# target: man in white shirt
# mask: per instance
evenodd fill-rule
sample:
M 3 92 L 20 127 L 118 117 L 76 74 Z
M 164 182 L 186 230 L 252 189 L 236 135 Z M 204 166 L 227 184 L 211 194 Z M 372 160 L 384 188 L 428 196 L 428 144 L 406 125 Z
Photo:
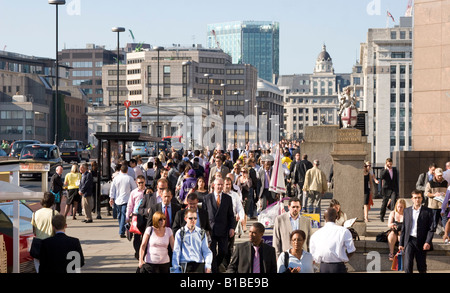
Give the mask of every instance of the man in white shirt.
M 349 259 L 349 258 L 356 250 L 351 233 L 349 230 L 334 223 L 337 217 L 337 211 L 333 208 L 328 208 L 325 212 L 324 217 L 326 221 L 325 225 L 314 233 L 312 235 L 310 241 L 310 251 L 316 263 L 320 263 L 320 273 L 348 273 L 345 264 Z
M 443 173 L 443 177 L 448 183 L 450 187 L 450 161 L 448 162 L 447 162 L 445 166 L 446 168 L 446 169 Z
M 110 193 L 110 203 L 111 207 L 116 208 L 117 212 L 117 216 L 119 223 L 119 233 L 121 238 L 125 238 L 125 227 L 126 219 L 127 205 L 130 195 L 131 191 L 137 188 L 137 184 L 133 178 L 127 174 L 128 170 L 128 165 L 122 165 L 120 172 L 113 180 L 111 184 Z

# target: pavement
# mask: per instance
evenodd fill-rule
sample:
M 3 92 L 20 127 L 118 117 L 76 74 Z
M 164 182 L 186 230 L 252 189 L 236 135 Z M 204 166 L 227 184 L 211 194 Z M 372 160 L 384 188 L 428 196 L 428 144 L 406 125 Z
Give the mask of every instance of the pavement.
M 77 216 L 77 220 L 73 220 L 71 216 L 67 216 L 67 226 L 66 233 L 70 236 L 79 238 L 81 243 L 85 258 L 85 264 L 80 271 L 83 273 L 135 273 L 139 262 L 134 257 L 133 243 L 125 238 L 120 238 L 119 233 L 118 220 L 107 214 L 106 208 L 102 208 L 101 213 L 101 219 L 96 219 L 97 214 L 93 214 L 93 223 L 83 223 L 84 216 Z M 387 229 L 388 211 L 384 223 L 379 220 L 379 212 L 381 204 L 381 199 L 374 199 L 374 205 L 369 212 L 369 221 L 367 224 L 367 236 L 361 236 L 361 240 L 374 241 L 376 234 Z M 235 242 L 238 243 L 248 241 L 248 233 L 244 233 L 240 238 L 236 237 Z M 323 211 L 328 206 L 331 198 L 325 197 L 322 201 L 321 207 Z M 442 238 L 436 235 L 432 243 L 443 243 Z M 273 229 L 267 228 L 265 235 L 271 235 Z M 247 225 L 248 229 L 255 220 L 248 220 Z M 450 272 L 450 266 L 448 270 L 441 270 L 433 272 Z M 411 201 L 407 200 L 408 206 L 411 205 Z M 392 271 L 383 271 L 383 272 L 392 273 Z

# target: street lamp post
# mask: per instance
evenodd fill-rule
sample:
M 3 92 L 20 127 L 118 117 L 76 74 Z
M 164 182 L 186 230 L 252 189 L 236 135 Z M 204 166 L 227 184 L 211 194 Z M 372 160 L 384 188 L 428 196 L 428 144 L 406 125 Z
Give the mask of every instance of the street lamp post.
M 64 5 L 66 4 L 65 0 L 48 0 L 49 5 L 55 5 L 56 9 L 56 61 L 55 65 L 56 70 L 55 93 L 55 100 L 54 104 L 55 108 L 54 122 L 55 126 L 55 135 L 54 140 L 56 145 L 58 142 L 58 95 L 59 75 L 59 71 L 58 44 L 58 6 L 60 5 Z
M 120 60 L 120 47 L 119 36 L 120 32 L 124 32 L 125 30 L 125 28 L 121 27 L 113 27 L 112 30 L 112 32 L 117 32 L 117 102 L 117 118 L 116 116 L 117 121 L 117 125 L 116 132 L 118 133 L 120 132 L 119 125 L 119 107 L 120 103 L 119 96 L 119 76 L 120 66 L 119 68 Z
M 165 49 L 163 48 L 165 47 L 158 46 L 153 48 L 157 51 L 157 99 L 156 97 L 157 105 L 157 125 L 156 123 L 157 137 L 159 138 L 161 137 L 160 132 L 160 128 L 159 124 L 160 116 L 159 102 L 160 90 L 160 51 Z M 159 141 L 157 144 L 156 150 L 157 156 L 159 153 Z
M 247 104 L 247 117 L 251 116 L 250 115 L 250 104 L 248 99 L 245 99 L 245 103 Z M 250 120 L 247 121 L 249 121 L 248 123 L 247 138 L 247 142 L 251 141 L 250 140 Z M 244 122 L 246 120 L 245 118 Z M 245 110 L 244 111 L 245 113 Z M 247 129 L 247 126 L 246 127 Z
M 225 97 L 226 91 L 226 84 L 222 82 L 221 87 L 223 87 L 223 149 L 226 153 L 226 101 Z
M 157 51 L 157 100 L 157 137 L 160 137 L 159 124 L 160 115 L 159 108 L 160 87 L 160 51 L 163 50 L 164 50 L 164 48 L 160 46 L 158 46 L 153 49 Z M 158 153 L 159 151 L 159 144 L 158 146 Z
M 184 74 L 184 69 L 186 69 L 186 82 L 184 82 L 184 76 L 182 77 L 183 81 L 183 84 L 187 85 L 186 86 L 185 108 L 185 123 L 186 135 L 185 140 L 186 150 L 188 146 L 188 138 L 187 134 L 188 130 L 188 122 L 187 124 L 188 118 L 188 83 L 189 85 L 188 76 L 189 66 L 192 64 L 191 61 L 186 61 L 182 63 L 183 68 L 183 72 Z M 192 137 L 192 132 L 191 135 Z
M 257 138 L 257 149 L 259 146 L 259 117 L 258 106 L 257 101 L 255 105 L 254 108 L 255 106 L 256 118 L 256 131 L 257 133 L 256 132 Z
M 209 106 L 210 100 L 210 79 L 212 76 L 212 74 L 209 74 L 207 73 L 203 75 L 206 77 L 207 77 L 207 87 L 208 85 L 207 92 L 207 113 L 209 117 L 210 114 L 210 104 Z

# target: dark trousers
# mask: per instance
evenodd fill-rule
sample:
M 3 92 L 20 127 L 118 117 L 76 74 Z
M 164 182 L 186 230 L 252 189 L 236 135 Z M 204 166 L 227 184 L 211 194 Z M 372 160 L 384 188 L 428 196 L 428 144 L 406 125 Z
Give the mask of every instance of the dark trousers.
M 275 200 L 272 194 L 272 192 L 267 189 L 264 188 L 263 191 L 261 198 L 262 200 L 262 209 L 264 209 L 268 206 L 275 202 Z
M 380 217 L 383 218 L 384 218 L 389 200 L 391 200 L 391 203 L 389 207 L 392 211 L 394 209 L 397 198 L 397 194 L 395 191 L 391 190 L 385 190 L 383 195 L 383 199 L 380 211 Z
M 170 269 L 171 263 L 159 264 L 155 264 L 145 263 L 140 269 L 140 273 L 170 273 Z
M 404 269 L 405 273 L 413 273 L 414 258 L 416 259 L 417 267 L 419 273 L 426 273 L 427 269 L 426 258 L 426 251 L 423 250 L 423 244 L 420 248 L 417 242 L 417 238 L 410 236 L 408 242 L 405 247 L 405 253 L 403 257 L 404 261 Z
M 347 269 L 344 262 L 341 262 L 337 263 L 320 263 L 320 273 L 347 273 Z
M 227 254 L 228 250 L 228 242 L 229 238 L 228 235 L 224 237 L 212 236 L 211 238 L 210 249 L 213 255 L 212 268 L 212 273 L 216 273 L 220 272 L 218 270 L 220 265 L 224 260 Z

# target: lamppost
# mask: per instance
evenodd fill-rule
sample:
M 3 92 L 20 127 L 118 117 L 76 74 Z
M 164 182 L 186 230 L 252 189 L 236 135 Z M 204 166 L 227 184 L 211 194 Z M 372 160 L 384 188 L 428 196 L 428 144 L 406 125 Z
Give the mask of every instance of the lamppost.
M 184 149 L 187 149 L 188 145 L 188 138 L 187 134 L 188 130 L 187 129 L 188 125 L 187 120 L 188 122 L 188 83 L 189 85 L 188 76 L 189 66 L 192 64 L 191 61 L 186 61 L 182 63 L 183 69 L 183 74 L 185 69 L 186 71 L 186 77 L 184 78 L 184 76 L 182 77 L 183 81 L 183 85 L 184 83 L 186 86 L 185 113 L 185 125 L 186 133 L 185 142 L 186 148 Z M 186 81 L 185 83 L 185 79 L 186 78 Z M 191 135 L 192 137 L 192 132 Z
M 210 100 L 210 78 L 214 75 L 206 73 L 205 72 L 204 76 L 207 77 L 207 87 L 208 85 L 207 92 L 207 113 L 209 117 L 210 114 L 210 104 L 209 106 Z
M 223 149 L 226 153 L 226 101 L 225 97 L 226 91 L 226 84 L 222 82 L 221 87 L 223 87 Z
M 157 137 L 160 137 L 160 128 L 159 124 L 160 114 L 159 104 L 160 88 L 160 51 L 163 50 L 164 50 L 164 48 L 160 46 L 154 47 L 154 50 L 158 51 L 157 52 L 157 100 Z M 157 150 L 157 154 L 159 154 L 159 145 L 158 143 Z
M 119 68 L 120 62 L 120 47 L 119 36 L 120 32 L 124 32 L 125 30 L 125 28 L 121 27 L 113 27 L 112 30 L 112 32 L 117 32 L 117 102 L 116 100 L 117 106 L 117 118 L 116 116 L 117 121 L 117 125 L 116 132 L 119 133 L 120 131 L 119 126 L 119 108 L 120 104 L 119 97 L 119 74 L 120 66 Z
M 64 5 L 66 4 L 65 0 L 48 0 L 49 5 L 55 5 L 56 9 L 56 61 L 55 65 L 56 71 L 55 94 L 55 103 L 54 101 L 55 111 L 54 115 L 55 132 L 54 143 L 57 144 L 58 142 L 58 95 L 59 75 L 59 71 L 58 44 L 58 6 L 60 5 Z
M 239 113 L 238 109 L 239 95 L 239 91 L 236 91 L 233 93 L 236 97 L 236 102 L 235 100 L 236 104 L 236 115 L 240 114 Z
M 245 99 L 245 103 L 247 104 L 247 117 L 251 116 L 250 115 L 250 104 L 248 99 Z M 248 123 L 247 138 L 247 142 L 251 141 L 250 140 L 250 119 Z M 244 122 L 246 120 L 245 118 Z M 245 113 L 245 110 L 244 111 Z M 246 127 L 247 129 L 247 126 Z
M 258 105 L 256 101 L 254 108 L 255 106 L 256 118 L 256 123 L 257 145 L 257 149 L 259 146 L 259 120 Z

